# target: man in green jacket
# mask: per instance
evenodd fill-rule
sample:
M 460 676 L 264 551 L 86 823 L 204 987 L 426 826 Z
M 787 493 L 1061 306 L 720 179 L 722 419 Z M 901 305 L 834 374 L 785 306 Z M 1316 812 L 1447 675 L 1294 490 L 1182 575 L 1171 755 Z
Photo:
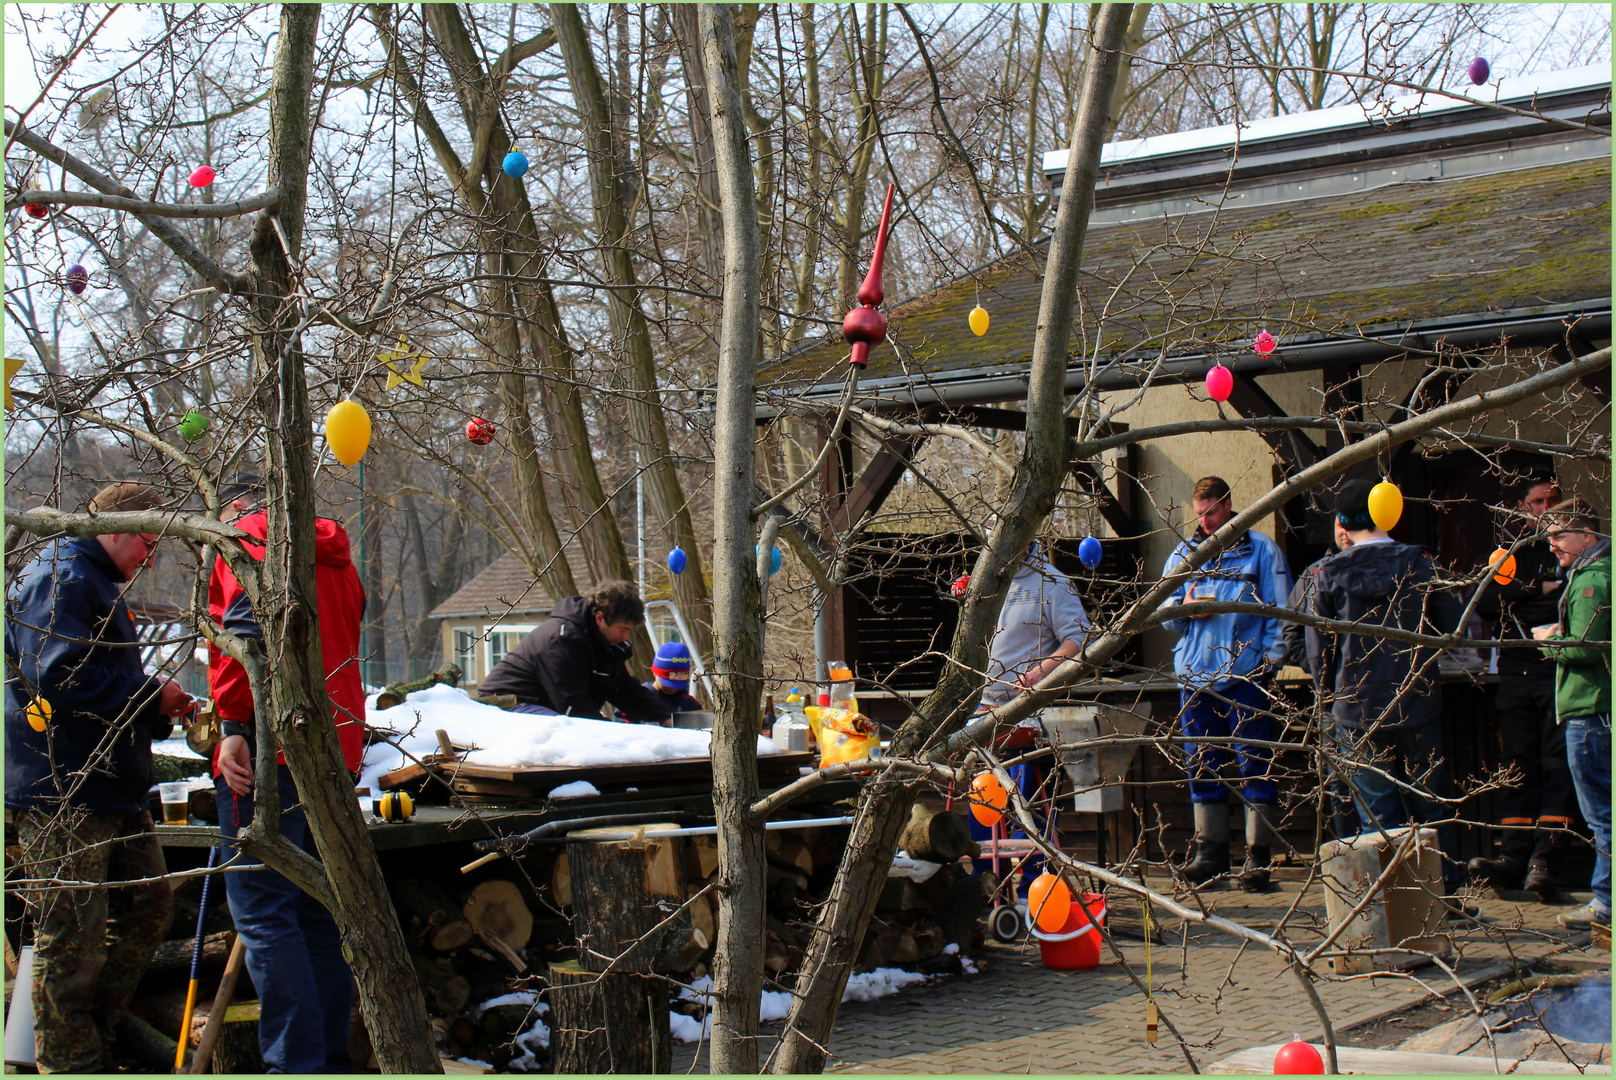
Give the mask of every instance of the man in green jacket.
M 1596 856 L 1592 882 L 1594 897 L 1590 903 L 1561 913 L 1557 920 L 1569 929 L 1609 928 L 1611 913 L 1610 879 L 1611 867 L 1611 661 L 1609 651 L 1578 644 L 1590 641 L 1608 642 L 1611 637 L 1611 560 L 1609 539 L 1600 535 L 1598 515 L 1579 499 L 1559 503 L 1543 516 L 1550 531 L 1550 544 L 1566 575 L 1557 623 L 1533 629 L 1546 655 L 1556 660 L 1556 714 L 1566 731 L 1567 755 L 1575 790 L 1585 818 L 1594 833 Z

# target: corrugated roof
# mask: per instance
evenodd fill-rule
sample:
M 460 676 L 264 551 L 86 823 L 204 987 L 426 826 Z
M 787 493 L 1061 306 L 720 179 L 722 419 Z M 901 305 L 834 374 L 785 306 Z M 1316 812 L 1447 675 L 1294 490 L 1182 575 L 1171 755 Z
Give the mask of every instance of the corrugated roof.
M 1073 356 L 1133 359 L 1141 375 L 1162 348 L 1171 356 L 1252 357 L 1248 342 L 1264 327 L 1282 342 L 1275 370 L 1283 370 L 1286 347 L 1396 333 L 1414 325 L 1462 326 L 1586 306 L 1609 313 L 1611 162 L 1602 160 L 1438 181 L 1421 181 L 1276 206 L 1257 206 L 1091 227 L 1085 243 Z M 882 384 L 920 386 L 930 378 L 1014 376 L 1028 369 L 1037 315 L 1044 255 L 1042 245 L 889 310 L 889 343 L 874 349 L 860 386 L 875 392 Z M 848 347 L 835 334 L 760 370 L 762 381 L 800 386 L 840 378 Z M 991 328 L 981 339 L 969 332 L 965 317 L 978 298 L 991 315 Z
M 498 558 L 433 610 L 432 618 L 473 618 L 490 622 L 503 620 L 512 616 L 547 615 L 558 599 L 547 594 L 541 580 L 531 573 L 518 555 L 509 552 Z M 564 549 L 576 583 L 581 590 L 589 592 L 593 578 L 576 543 Z

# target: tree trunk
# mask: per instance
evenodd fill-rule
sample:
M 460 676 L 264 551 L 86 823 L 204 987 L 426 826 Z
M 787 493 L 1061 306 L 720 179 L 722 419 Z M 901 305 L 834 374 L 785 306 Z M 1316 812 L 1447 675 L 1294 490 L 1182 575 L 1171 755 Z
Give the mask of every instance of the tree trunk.
M 551 1010 L 553 1071 L 558 1074 L 655 1074 L 671 1072 L 672 1049 L 667 984 L 660 976 L 634 973 L 609 978 L 583 969 L 575 963 L 561 963 L 548 966 L 549 984 L 547 995 Z M 625 1033 L 650 1032 L 650 1038 L 623 1038 Z
M 715 813 L 718 825 L 718 882 L 719 914 L 714 961 L 714 1008 L 710 1054 L 713 1073 L 757 1073 L 759 1063 L 757 1041 L 764 954 L 764 831 L 750 807 L 757 797 L 756 733 L 761 683 L 761 599 L 753 548 L 757 541 L 751 511 L 755 484 L 755 377 L 759 321 L 760 259 L 756 207 L 738 79 L 732 18 L 728 5 L 702 5 L 699 12 L 701 42 L 708 83 L 716 166 L 724 224 L 723 303 L 718 361 L 714 461 L 714 643 L 716 698 L 712 751 Z
M 326 698 L 316 602 L 312 427 L 293 291 L 293 264 L 300 246 L 312 136 L 311 103 L 320 6 L 287 4 L 282 9 L 270 95 L 270 182 L 282 193 L 278 223 L 266 213 L 255 224 L 251 244 L 253 290 L 250 305 L 260 409 L 267 433 L 268 553 L 257 566 L 258 597 L 252 597 L 269 653 L 268 703 L 259 695 L 259 759 L 255 786 L 258 806 L 248 849 L 307 889 L 331 910 L 359 987 L 360 1004 L 384 1071 L 441 1073 L 441 1064 L 431 1044 L 427 1016 L 396 916 L 385 903 L 386 886 L 353 794 Z M 278 835 L 275 760 L 277 742 L 284 751 L 323 864 L 323 870 Z
M 597 235 L 608 292 L 608 313 L 614 339 L 621 341 L 632 390 L 625 396 L 631 436 L 644 457 L 644 473 L 653 513 L 665 531 L 665 544 L 682 548 L 688 557 L 686 571 L 673 576 L 674 595 L 691 626 L 694 647 L 705 655 L 712 655 L 712 636 L 706 578 L 690 511 L 674 464 L 661 401 L 648 323 L 640 306 L 631 250 L 630 223 L 616 178 L 610 112 L 582 19 L 574 4 L 552 4 L 551 11 L 570 86 L 579 109 L 587 146 Z
M 989 631 L 995 623 L 1009 577 L 1036 530 L 1053 505 L 1065 468 L 1063 379 L 1071 334 L 1073 299 L 1108 109 L 1121 65 L 1119 49 L 1131 15 L 1131 4 L 1110 4 L 1100 8 L 1071 145 L 1071 160 L 1050 246 L 1034 346 L 1027 404 L 1026 443 L 1010 496 L 975 567 L 950 652 L 958 662 L 947 666 L 936 690 L 893 738 L 893 757 L 918 754 L 937 732 L 963 724 L 981 687 L 975 672 L 985 669 Z M 802 969 L 793 1006 L 774 1062 L 776 1073 L 822 1072 L 838 1006 L 914 798 L 907 785 L 880 777 L 867 784 L 839 870 L 837 889 L 822 913 Z

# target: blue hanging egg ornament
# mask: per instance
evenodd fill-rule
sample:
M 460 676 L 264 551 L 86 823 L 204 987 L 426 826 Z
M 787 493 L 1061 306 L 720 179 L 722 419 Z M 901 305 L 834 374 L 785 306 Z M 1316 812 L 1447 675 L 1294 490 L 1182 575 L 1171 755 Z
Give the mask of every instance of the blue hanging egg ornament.
M 511 151 L 504 158 L 502 162 L 502 170 L 510 177 L 520 179 L 529 168 L 529 160 L 524 154 L 518 151 Z
M 687 564 L 687 554 L 681 547 L 675 547 L 668 553 L 667 564 L 672 573 L 679 574 L 683 572 Z
M 1097 567 L 1101 562 L 1103 551 L 1100 541 L 1092 536 L 1087 536 L 1081 542 L 1078 549 L 1078 556 L 1083 565 L 1091 570 Z
M 771 545 L 770 560 L 770 568 L 769 573 L 771 577 L 779 571 L 783 563 L 783 557 L 778 547 Z M 758 549 L 755 545 L 754 550 L 754 556 L 756 557 L 758 553 Z

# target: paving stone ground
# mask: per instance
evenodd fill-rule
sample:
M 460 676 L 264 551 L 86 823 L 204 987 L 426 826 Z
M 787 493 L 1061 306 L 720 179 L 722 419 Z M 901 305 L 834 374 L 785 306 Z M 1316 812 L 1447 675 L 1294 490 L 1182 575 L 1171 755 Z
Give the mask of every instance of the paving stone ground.
M 1108 953 L 1100 967 L 1078 973 L 1044 968 L 1036 945 L 989 945 L 978 954 L 987 969 L 978 975 L 954 977 L 870 1003 L 847 1003 L 839 1013 L 826 1071 L 850 1073 L 1157 1073 L 1190 1071 L 1185 1056 L 1164 1025 L 1154 1047 L 1144 1037 L 1144 996 Z M 1292 1038 L 1319 1039 L 1320 1025 L 1300 985 L 1273 953 L 1206 928 L 1193 928 L 1187 946 L 1176 922 L 1166 922 L 1167 943 L 1153 946 L 1153 982 L 1161 1015 L 1177 1026 L 1200 1068 L 1234 1051 Z M 1483 924 L 1454 928 L 1454 972 L 1470 985 L 1554 953 L 1588 952 L 1587 934 L 1567 935 L 1554 924 L 1555 907 L 1501 900 L 1489 894 L 1479 899 Z M 1317 989 L 1338 1032 L 1412 1006 L 1434 991 L 1455 992 L 1453 978 L 1429 964 L 1404 976 L 1360 976 L 1319 984 Z M 1205 894 L 1215 911 L 1264 931 L 1285 918 L 1291 940 L 1303 948 L 1322 939 L 1324 903 L 1318 886 L 1303 892 L 1299 882 L 1281 882 L 1273 893 L 1256 896 L 1230 891 Z M 1114 904 L 1115 941 L 1143 980 L 1146 960 L 1137 906 Z M 706 1072 L 706 1051 L 676 1046 L 675 1072 Z M 766 1055 L 775 1042 L 771 1036 L 761 1048 Z

